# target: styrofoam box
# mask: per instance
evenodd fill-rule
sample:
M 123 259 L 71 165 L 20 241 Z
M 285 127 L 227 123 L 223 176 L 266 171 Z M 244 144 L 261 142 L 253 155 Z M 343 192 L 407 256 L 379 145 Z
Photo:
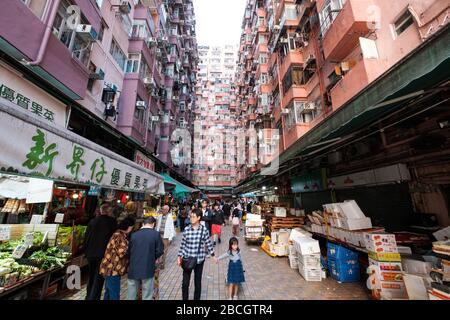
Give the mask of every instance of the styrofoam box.
M 289 255 L 289 260 L 288 258 L 290 266 L 293 269 L 298 269 L 298 257 Z
M 274 245 L 274 253 L 279 256 L 284 256 L 288 254 L 288 246 L 284 244 L 276 244 L 278 245 Z
M 280 229 L 278 233 L 278 239 L 277 243 L 283 244 L 287 244 L 289 242 L 289 238 L 290 234 L 289 231 Z
M 320 254 L 315 254 L 311 255 L 298 255 L 298 261 L 304 265 L 304 267 L 314 269 L 320 269 L 321 267 L 321 265 Z
M 373 228 L 372 227 L 371 219 L 368 217 L 364 218 L 358 219 L 346 219 L 342 220 L 343 224 L 343 228 L 347 229 L 348 230 L 360 230 Z
M 297 257 L 297 252 L 294 246 L 295 245 L 290 245 L 289 244 L 288 249 L 289 256 L 293 256 Z
M 271 242 L 272 244 L 276 244 L 278 241 L 278 232 L 271 232 Z
M 280 207 L 275 207 L 274 210 L 275 216 L 278 217 L 285 217 L 287 216 L 286 212 L 286 208 Z
M 415 274 L 429 274 L 432 268 L 432 263 L 430 262 L 422 261 L 415 259 L 404 257 L 402 257 L 402 265 L 403 269 L 406 273 Z
M 366 217 L 357 204 L 355 200 L 350 200 L 339 204 L 340 209 L 344 216 L 348 219 L 362 219 Z
M 321 281 L 322 279 L 322 271 L 319 267 L 319 269 L 313 269 L 305 267 L 299 260 L 298 264 L 298 268 L 299 272 L 306 281 Z
M 309 238 L 298 238 L 294 243 L 295 249 L 299 254 L 306 255 L 320 253 L 319 241 Z
M 292 228 L 289 239 L 290 240 L 292 241 L 294 238 L 301 237 L 312 237 L 312 234 L 304 230 L 297 228 L 293 229 Z M 312 229 L 314 232 L 314 227 L 317 225 L 312 225 Z

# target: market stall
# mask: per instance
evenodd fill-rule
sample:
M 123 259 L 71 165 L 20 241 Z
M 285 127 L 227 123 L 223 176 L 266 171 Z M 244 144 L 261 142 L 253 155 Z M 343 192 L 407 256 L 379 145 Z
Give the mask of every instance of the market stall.
M 7 298 L 16 297 L 44 298 L 48 294 L 64 286 L 65 269 L 68 264 L 82 267 L 87 263 L 81 254 L 86 225 L 98 212 L 99 205 L 103 202 L 111 202 L 119 215 L 128 204 L 133 201 L 143 208 L 146 195 L 164 194 L 163 178 L 155 173 L 59 126 L 45 122 L 7 103 L 0 103 L 0 128 L 4 133 L 0 138 L 1 153 L 0 162 L 0 295 Z M 33 295 L 35 283 L 43 284 L 38 290 L 41 294 Z M 38 245 L 37 240 L 33 241 L 31 235 L 38 239 L 42 233 L 44 237 Z

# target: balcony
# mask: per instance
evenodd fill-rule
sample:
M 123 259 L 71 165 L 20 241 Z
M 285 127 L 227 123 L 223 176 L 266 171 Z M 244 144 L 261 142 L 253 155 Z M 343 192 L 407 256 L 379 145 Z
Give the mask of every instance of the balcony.
M 84 63 L 88 57 L 82 54 L 74 48 L 73 52 L 69 51 L 67 47 L 55 36 L 51 34 L 42 60 L 38 66 L 26 66 L 27 69 L 41 79 L 72 99 L 77 100 L 84 98 L 89 77 L 88 69 Z M 45 24 L 36 16 L 20 1 L 3 1 L 0 16 L 1 41 L 1 49 L 13 58 L 19 61 L 23 59 L 27 61 L 32 61 L 36 60 L 45 30 Z M 101 18 L 96 9 L 86 13 L 86 17 L 89 22 L 98 32 Z M 83 13 L 87 5 L 80 1 L 80 7 Z
M 333 22 L 331 14 L 327 21 L 322 23 L 322 29 L 324 24 L 331 24 L 323 36 L 323 46 L 325 59 L 332 61 L 341 61 L 358 45 L 359 37 L 364 36 L 370 31 L 369 28 L 370 16 L 367 9 L 370 5 L 371 1 L 367 0 L 347 0 L 347 1 L 339 13 Z
M 292 85 L 290 89 L 288 90 L 283 99 L 283 106 L 285 107 L 289 105 L 289 103 L 295 99 L 307 99 L 308 95 L 308 92 L 306 87 L 302 85 Z
M 363 89 L 377 77 L 378 61 L 376 60 L 362 59 L 342 78 L 337 83 L 331 90 L 331 95 L 333 111 L 339 108 Z
M 304 58 L 301 50 L 292 50 L 284 57 L 282 58 L 280 75 L 282 80 L 286 74 L 286 73 L 291 65 L 296 64 L 294 65 L 304 64 Z

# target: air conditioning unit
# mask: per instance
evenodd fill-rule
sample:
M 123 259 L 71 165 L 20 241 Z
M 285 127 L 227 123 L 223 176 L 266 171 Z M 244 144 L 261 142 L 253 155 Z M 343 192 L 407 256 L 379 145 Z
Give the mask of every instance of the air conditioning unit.
M 94 72 L 89 75 L 89 79 L 96 80 L 104 80 L 105 75 L 104 71 L 100 68 L 97 68 L 96 72 Z
M 174 116 L 170 116 L 170 121 L 174 121 L 175 119 L 175 117 Z
M 161 37 L 161 42 L 166 43 L 168 43 L 168 37 L 164 36 L 165 37 Z
M 91 26 L 93 25 L 81 24 L 79 25 L 77 25 L 76 31 L 79 36 L 85 41 L 95 41 L 97 38 L 97 31 Z
M 304 110 L 305 108 L 305 104 L 307 104 L 303 101 L 294 101 L 294 108 L 296 108 L 300 109 L 300 111 Z
M 151 119 L 154 123 L 155 122 L 159 121 L 159 116 L 152 116 Z
M 136 108 L 140 109 L 144 109 L 144 111 L 147 107 L 147 103 L 144 101 L 137 101 L 136 104 Z
M 123 14 L 128 14 L 130 13 L 132 8 L 130 2 L 128 1 L 121 1 L 121 4 L 119 6 L 119 11 Z
M 164 116 L 165 112 L 164 114 L 164 111 L 160 110 L 162 111 L 158 111 L 158 115 L 160 116 Z
M 155 86 L 155 83 L 153 78 L 151 77 L 147 77 L 143 78 L 143 83 L 147 86 Z
M 290 113 L 290 110 L 286 108 L 282 109 L 282 112 L 281 113 L 286 115 Z
M 273 28 L 275 30 L 280 30 L 281 29 L 279 25 L 274 25 Z

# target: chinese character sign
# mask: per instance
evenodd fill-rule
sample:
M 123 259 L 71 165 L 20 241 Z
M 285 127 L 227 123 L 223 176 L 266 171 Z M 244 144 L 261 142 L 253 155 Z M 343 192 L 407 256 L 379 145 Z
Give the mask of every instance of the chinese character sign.
M 69 132 L 60 135 L 58 130 L 50 128 L 49 131 L 35 126 L 0 110 L 0 145 L 2 152 L 0 159 L 0 169 L 5 170 L 13 170 L 20 173 L 60 180 L 77 182 L 138 192 L 152 192 L 159 189 L 159 185 L 164 182 L 161 177 L 143 168 L 139 169 L 138 165 L 117 155 L 110 155 L 109 151 L 105 150 L 84 139 Z M 67 139 L 73 135 L 77 143 Z

